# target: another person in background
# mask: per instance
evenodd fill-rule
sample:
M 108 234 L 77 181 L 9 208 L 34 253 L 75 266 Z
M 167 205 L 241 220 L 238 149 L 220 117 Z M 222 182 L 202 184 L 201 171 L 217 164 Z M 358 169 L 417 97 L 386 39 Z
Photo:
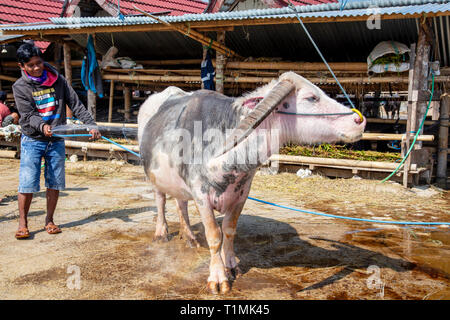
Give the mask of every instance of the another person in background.
M 74 115 L 86 124 L 93 125 L 94 129 L 90 129 L 91 139 L 97 139 L 101 136 L 91 115 L 80 101 L 76 93 L 63 77 L 49 64 L 42 59 L 40 49 L 29 43 L 24 43 L 17 51 L 17 57 L 22 76 L 13 84 L 13 93 L 20 116 L 20 124 L 22 133 L 21 142 L 21 156 L 19 178 L 18 200 L 19 212 L 19 228 L 15 235 L 17 239 L 28 238 L 29 234 L 27 218 L 34 192 L 39 192 L 40 185 L 41 159 L 45 158 L 45 168 L 44 172 L 46 184 L 47 214 L 45 221 L 45 230 L 50 234 L 61 233 L 60 228 L 54 224 L 53 217 L 59 196 L 59 191 L 65 189 L 65 146 L 64 139 L 52 136 L 52 127 L 54 126 L 66 124 L 66 105 L 72 110 Z
M 2 91 L 0 91 L 0 127 L 5 127 L 11 124 L 16 124 L 16 126 L 19 122 L 19 116 L 17 112 L 13 111 L 5 104 L 7 96 L 6 92 Z

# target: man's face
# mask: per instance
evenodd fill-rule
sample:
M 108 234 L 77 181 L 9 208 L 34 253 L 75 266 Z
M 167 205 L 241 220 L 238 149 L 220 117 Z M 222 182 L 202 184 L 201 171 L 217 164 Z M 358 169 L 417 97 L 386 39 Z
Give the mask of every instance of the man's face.
M 28 62 L 21 64 L 19 62 L 19 67 L 28 74 L 33 77 L 40 77 L 42 74 L 44 70 L 44 62 L 41 58 L 37 56 L 33 56 Z

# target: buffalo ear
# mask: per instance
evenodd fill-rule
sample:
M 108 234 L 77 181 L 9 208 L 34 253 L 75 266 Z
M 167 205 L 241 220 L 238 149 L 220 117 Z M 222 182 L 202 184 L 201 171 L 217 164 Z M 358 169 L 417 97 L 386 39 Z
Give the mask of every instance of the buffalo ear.
M 252 112 L 251 112 L 244 118 L 226 141 L 221 155 L 227 152 L 248 137 L 251 133 L 263 120 L 269 116 L 276 107 L 290 94 L 296 89 L 295 85 L 290 81 L 288 79 L 279 81 L 257 105 Z

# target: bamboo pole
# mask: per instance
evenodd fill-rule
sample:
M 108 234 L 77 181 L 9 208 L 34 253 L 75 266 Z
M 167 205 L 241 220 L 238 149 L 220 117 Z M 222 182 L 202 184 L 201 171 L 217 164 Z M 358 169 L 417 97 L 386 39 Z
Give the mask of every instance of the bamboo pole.
M 281 163 L 289 164 L 310 165 L 320 165 L 342 167 L 357 167 L 362 168 L 375 169 L 394 170 L 398 165 L 397 163 L 381 162 L 373 161 L 353 160 L 343 159 L 321 158 L 312 157 L 298 156 L 283 155 L 275 154 L 270 157 L 270 161 L 278 161 Z M 418 166 L 413 165 L 411 170 L 416 170 Z
M 13 82 L 17 81 L 17 78 L 9 76 L 4 75 L 0 75 L 0 80 L 3 80 Z M 17 67 L 17 64 L 16 65 Z
M 137 81 L 173 82 L 201 82 L 200 76 L 186 76 L 148 75 L 128 75 L 105 73 L 102 79 L 109 80 L 113 80 L 133 83 Z M 365 84 L 390 83 L 399 83 L 408 84 L 408 77 L 394 76 L 389 76 L 387 77 L 379 77 L 375 78 L 363 77 L 343 77 L 339 79 L 340 82 L 346 84 L 354 84 L 358 83 Z M 278 77 L 268 77 L 244 76 L 242 77 L 226 77 L 224 80 L 225 83 L 267 83 Z M 310 82 L 321 84 L 335 84 L 334 78 L 306 77 Z M 450 76 L 435 76 L 435 82 L 450 82 Z
M 228 48 L 219 42 L 215 41 L 210 38 L 205 36 L 199 32 L 192 29 L 183 25 L 174 25 L 167 22 L 155 16 L 140 9 L 133 5 L 134 8 L 145 15 L 150 17 L 163 24 L 170 27 L 170 28 L 179 32 L 199 42 L 204 45 L 209 46 L 213 49 L 223 54 L 228 57 L 235 57 L 239 59 L 244 59 L 242 57 L 232 50 Z
M 114 80 L 111 80 L 110 87 L 109 103 L 108 116 L 108 122 L 111 122 L 112 120 L 113 105 L 114 101 Z
M 138 124 L 132 123 L 121 123 L 103 122 L 97 122 L 98 127 L 99 126 L 114 127 L 137 128 L 138 128 Z
M 66 80 L 70 87 L 72 84 L 72 76 L 71 55 L 71 49 L 67 43 L 64 43 L 63 46 L 64 62 L 64 66 L 65 76 Z M 70 118 L 74 117 L 73 116 L 73 113 L 71 109 L 67 106 L 66 107 L 66 116 Z
M 378 133 L 363 133 L 362 139 L 361 140 L 384 141 L 398 140 L 402 140 L 406 139 L 406 138 L 405 134 L 398 134 Z M 419 135 L 417 139 L 417 141 L 425 141 L 430 142 L 434 141 L 434 135 Z M 411 140 L 415 137 L 411 136 L 408 138 Z
M 448 147 L 449 125 L 449 120 L 450 98 L 450 94 L 446 93 L 441 96 L 440 113 L 440 122 L 438 150 L 437 161 L 436 181 L 439 187 L 443 188 L 447 188 L 447 175 L 448 153 Z
M 253 70 L 257 69 L 282 70 L 290 70 L 313 71 L 328 71 L 328 70 L 325 64 L 320 62 L 252 62 L 246 62 L 232 61 L 227 64 L 227 68 L 232 69 L 248 69 Z M 356 71 L 367 72 L 367 63 L 363 62 L 355 62 L 351 63 L 343 62 L 336 62 L 332 63 L 328 63 L 333 70 L 342 71 Z
M 85 148 L 94 150 L 115 151 L 125 151 L 125 150 L 113 144 L 109 143 L 102 143 L 88 142 L 76 141 L 66 140 L 65 142 L 65 146 L 69 148 Z M 135 152 L 139 152 L 139 147 L 135 145 L 125 145 L 127 148 Z
M 401 125 L 407 124 L 407 120 L 399 119 L 401 120 L 395 119 L 389 119 L 371 118 L 366 118 L 367 122 L 370 123 L 390 124 L 403 124 Z M 423 124 L 428 125 L 432 125 L 436 123 L 438 121 L 428 120 Z

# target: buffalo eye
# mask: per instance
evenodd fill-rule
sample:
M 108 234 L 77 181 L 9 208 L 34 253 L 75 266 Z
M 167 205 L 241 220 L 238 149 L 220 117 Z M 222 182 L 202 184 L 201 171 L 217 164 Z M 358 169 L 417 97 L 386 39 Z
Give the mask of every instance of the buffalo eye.
M 283 107 L 286 109 L 290 108 L 289 107 L 289 103 L 285 102 L 284 104 L 283 102 Z
M 305 98 L 308 102 L 313 103 L 315 103 L 319 101 L 319 97 L 318 97 L 314 95 L 306 98 Z

